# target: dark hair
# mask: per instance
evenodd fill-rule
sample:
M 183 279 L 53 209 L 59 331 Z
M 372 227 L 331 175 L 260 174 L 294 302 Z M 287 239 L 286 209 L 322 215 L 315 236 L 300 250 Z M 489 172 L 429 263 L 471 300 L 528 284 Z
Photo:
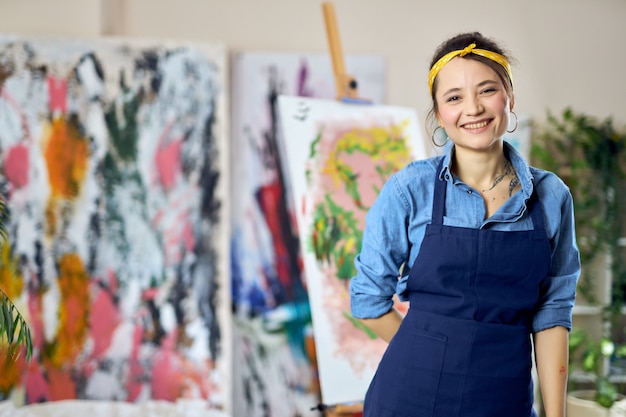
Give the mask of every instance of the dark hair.
M 437 49 L 430 63 L 429 70 L 442 57 L 450 52 L 463 49 L 475 42 L 477 49 L 485 49 L 503 55 L 511 63 L 511 56 L 493 40 L 484 36 L 478 32 L 469 32 L 467 33 L 462 33 L 450 38 L 442 43 Z M 488 66 L 495 71 L 505 87 L 508 93 L 511 93 L 513 89 L 512 82 L 506 70 L 501 65 L 494 61 L 479 55 L 470 53 L 462 58 L 469 59 L 478 61 Z M 432 107 L 428 114 L 427 120 L 432 120 L 437 111 L 437 102 L 435 97 L 437 88 L 437 78 L 434 79 L 431 95 L 432 101 Z

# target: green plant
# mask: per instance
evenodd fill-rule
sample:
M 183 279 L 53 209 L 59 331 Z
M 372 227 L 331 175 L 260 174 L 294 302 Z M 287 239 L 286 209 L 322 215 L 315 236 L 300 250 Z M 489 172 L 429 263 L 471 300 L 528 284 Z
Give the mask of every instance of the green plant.
M 619 359 L 626 358 L 626 344 L 616 345 L 610 338 L 602 337 L 598 340 L 594 340 L 589 333 L 582 329 L 576 327 L 571 330 L 569 341 L 569 350 L 570 358 L 579 358 L 578 364 L 582 371 L 586 372 L 592 375 L 595 386 L 595 399 L 597 403 L 606 408 L 610 408 L 618 399 L 619 391 L 617 385 L 613 383 L 605 371 L 607 361 L 611 359 Z M 570 373 L 575 364 L 570 363 Z
M 531 151 L 531 161 L 533 165 L 556 173 L 569 187 L 573 197 L 576 233 L 582 268 L 577 290 L 580 297 L 591 304 L 599 305 L 602 309 L 602 336 L 598 339 L 593 339 L 581 329 L 574 329 L 570 335 L 570 366 L 583 370 L 592 375 L 596 390 L 596 400 L 601 406 L 610 407 L 617 395 L 618 387 L 609 380 L 605 358 L 611 355 L 617 344 L 611 337 L 611 330 L 618 321 L 626 301 L 626 263 L 622 243 L 626 230 L 626 130 L 616 128 L 611 117 L 601 120 L 574 111 L 567 107 L 559 117 L 548 112 L 547 120 L 534 136 Z M 602 256 L 608 256 L 611 279 L 611 300 L 599 300 L 594 285 L 598 270 L 591 265 Z M 620 347 L 617 351 L 621 354 L 626 347 Z
M 601 254 L 609 254 L 612 274 L 612 298 L 610 302 L 611 308 L 616 314 L 625 303 L 626 275 L 626 265 L 620 243 L 624 233 L 626 192 L 626 130 L 617 130 L 611 117 L 600 121 L 587 115 L 576 113 L 570 108 L 565 108 L 560 118 L 548 113 L 547 122 L 534 137 L 531 150 L 532 163 L 537 166 L 554 172 L 561 177 L 570 188 L 573 196 L 577 239 L 583 268 L 578 288 L 579 292 L 591 303 L 597 303 L 597 298 L 592 289 L 593 277 L 589 274 L 595 271 L 588 266 Z
M 7 353 L 12 360 L 17 360 L 22 352 L 21 346 L 26 352 L 26 357 L 29 361 L 32 355 L 33 345 L 29 326 L 17 308 L 2 289 L 0 287 L 0 347 L 3 343 L 7 343 L 8 347 Z M 4 201 L 0 197 L 0 247 L 7 243 L 7 231 L 6 226 L 8 219 L 8 209 Z M 7 269 L 4 265 L 0 265 L 0 275 L 6 273 Z

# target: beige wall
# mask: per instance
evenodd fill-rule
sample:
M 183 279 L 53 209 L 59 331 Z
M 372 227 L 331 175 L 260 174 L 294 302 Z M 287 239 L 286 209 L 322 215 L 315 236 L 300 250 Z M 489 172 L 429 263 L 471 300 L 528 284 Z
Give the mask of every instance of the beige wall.
M 447 37 L 460 31 L 478 30 L 501 41 L 517 60 L 514 69 L 517 113 L 544 119 L 547 108 L 557 113 L 566 106 L 601 117 L 612 116 L 621 124 L 626 124 L 626 55 L 624 51 L 626 36 L 626 0 L 525 0 L 521 1 L 455 0 L 438 1 L 402 0 L 335 0 L 334 4 L 344 53 L 370 53 L 384 55 L 387 60 L 387 104 L 415 107 L 423 120 L 429 106 L 426 78 L 428 66 L 434 48 Z M 75 35 L 88 36 L 105 34 L 198 41 L 220 41 L 231 49 L 300 52 L 328 52 L 327 42 L 320 0 L 0 0 L 0 32 Z

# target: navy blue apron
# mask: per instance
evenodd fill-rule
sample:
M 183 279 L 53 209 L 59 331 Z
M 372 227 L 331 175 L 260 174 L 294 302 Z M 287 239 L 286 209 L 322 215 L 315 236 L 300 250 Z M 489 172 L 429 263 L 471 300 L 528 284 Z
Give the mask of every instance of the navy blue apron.
M 534 192 L 528 204 L 534 229 L 525 231 L 501 231 L 443 226 L 445 205 L 446 181 L 436 178 L 432 222 L 427 227 L 420 251 L 409 274 L 407 287 L 410 308 L 397 333 L 390 342 L 367 392 L 363 417 L 534 417 L 531 347 L 530 339 L 532 319 L 539 297 L 539 288 L 549 269 L 551 254 L 548 238 L 544 226 L 543 211 Z

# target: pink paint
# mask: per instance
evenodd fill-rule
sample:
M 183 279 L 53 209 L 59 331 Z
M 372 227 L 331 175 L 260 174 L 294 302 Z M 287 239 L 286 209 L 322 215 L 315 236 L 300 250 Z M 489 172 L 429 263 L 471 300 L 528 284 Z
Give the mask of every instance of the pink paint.
M 5 169 L 4 169 L 6 177 L 16 190 L 28 185 L 29 174 L 29 151 L 27 146 L 23 144 L 18 144 L 9 148 L 4 163 Z
M 151 385 L 152 397 L 157 400 L 174 401 L 180 394 L 180 389 L 182 382 L 183 375 L 177 370 L 179 361 L 178 355 L 174 352 L 175 342 L 175 336 L 176 332 L 172 332 L 163 339 L 162 348 L 157 354 L 152 366 Z
M 195 236 L 191 224 L 187 221 L 184 225 L 182 233 L 182 238 L 185 245 L 186 251 L 190 252 L 194 250 L 196 243 Z M 188 215 L 185 219 L 189 219 Z
M 48 91 L 49 97 L 49 108 L 51 112 L 58 112 L 62 114 L 66 114 L 67 104 L 67 83 L 64 79 L 57 77 L 53 75 L 49 75 L 47 78 Z
M 42 313 L 42 307 L 41 298 L 36 289 L 30 289 L 27 301 L 29 314 L 29 326 L 31 333 L 33 343 L 33 347 L 37 350 L 43 349 L 45 340 L 44 333 L 44 325 Z
M 149 288 L 142 291 L 142 300 L 152 300 L 156 298 L 159 292 L 159 288 Z
M 155 227 L 159 225 L 165 216 L 165 214 L 163 210 L 160 210 L 156 212 L 151 221 L 151 225 Z
M 97 366 L 96 362 L 86 362 L 84 366 L 82 371 L 85 378 L 90 379 L 97 370 Z
M 180 153 L 182 142 L 182 140 L 174 140 L 168 144 L 162 145 L 157 151 L 155 157 L 155 163 L 160 183 L 165 190 L 171 189 L 175 184 L 181 170 L 180 167 Z
M 109 292 L 112 294 L 117 294 L 118 292 L 118 282 L 116 274 L 114 270 L 110 269 L 109 268 L 106 272 L 107 281 L 108 281 Z
M 47 383 L 43 376 L 43 372 L 38 362 L 32 361 L 25 376 L 26 402 L 30 404 L 39 402 L 43 400 L 49 400 L 51 396 Z
M 144 370 L 138 359 L 139 355 L 139 349 L 141 345 L 143 329 L 139 326 L 135 326 L 133 334 L 133 339 L 132 350 L 130 355 L 128 368 L 129 372 L 128 378 L 126 380 L 127 401 L 133 402 L 138 399 L 143 387 L 142 381 L 144 374 Z
M 93 352 L 93 357 L 99 358 L 104 355 L 111 343 L 112 338 L 116 328 L 120 322 L 119 314 L 108 293 L 103 290 L 99 290 L 92 307 L 91 314 L 89 318 L 89 323 L 91 331 L 91 336 L 94 343 Z

